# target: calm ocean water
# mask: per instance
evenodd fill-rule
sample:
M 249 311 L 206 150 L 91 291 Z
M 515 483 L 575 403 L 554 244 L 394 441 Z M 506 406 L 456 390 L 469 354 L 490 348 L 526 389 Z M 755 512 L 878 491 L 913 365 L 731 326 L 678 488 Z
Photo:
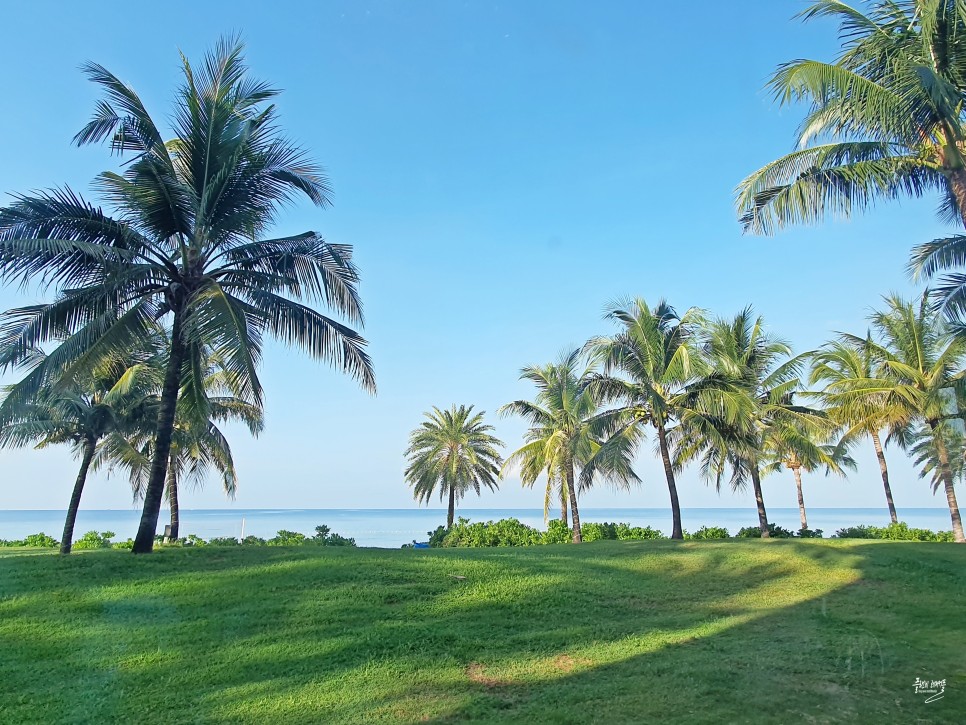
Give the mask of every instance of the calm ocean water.
M 254 535 L 269 538 L 282 528 L 312 535 L 316 525 L 325 524 L 334 532 L 354 538 L 359 546 L 396 548 L 414 540 L 425 541 L 428 531 L 445 522 L 446 511 L 438 509 L 228 509 L 186 510 L 181 510 L 181 534 L 192 533 L 202 537 Z M 66 512 L 53 510 L 0 510 L 0 539 L 18 539 L 32 533 L 45 532 L 59 539 Z M 842 527 L 860 524 L 886 525 L 889 520 L 887 510 L 875 508 L 814 508 L 808 510 L 809 527 L 823 529 L 827 537 Z M 113 531 L 120 540 L 134 536 L 141 513 L 134 510 L 80 510 L 75 527 L 75 539 L 90 530 Z M 691 532 L 705 525 L 725 526 L 733 535 L 740 527 L 756 525 L 757 517 L 753 509 L 724 508 L 682 509 L 683 527 Z M 581 510 L 581 521 L 624 522 L 639 526 L 651 526 L 668 533 L 670 529 L 670 510 L 664 509 L 628 508 L 600 509 Z M 544 529 L 543 515 L 541 509 L 462 509 L 456 513 L 473 521 L 483 521 L 514 517 L 529 525 Z M 899 509 L 899 518 L 911 526 L 940 530 L 951 529 L 948 509 L 940 508 Z M 797 508 L 768 509 L 771 522 L 792 530 L 800 528 Z M 162 532 L 168 513 L 163 509 L 159 526 Z

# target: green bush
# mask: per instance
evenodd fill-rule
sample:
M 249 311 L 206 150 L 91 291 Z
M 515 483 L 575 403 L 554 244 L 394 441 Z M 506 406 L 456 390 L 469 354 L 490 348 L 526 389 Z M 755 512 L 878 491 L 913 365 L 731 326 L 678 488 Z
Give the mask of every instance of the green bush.
M 543 535 L 543 544 L 554 544 L 571 543 L 573 534 L 571 527 L 561 519 L 554 519 L 547 522 L 547 529 Z
M 213 537 L 206 542 L 211 546 L 226 547 L 232 547 L 241 545 L 239 539 L 232 537 Z
M 115 550 L 133 550 L 134 540 L 129 538 L 124 541 L 115 542 L 111 544 L 111 548 Z
M 78 550 L 83 550 L 111 548 L 112 544 L 111 540 L 116 534 L 111 531 L 99 532 L 93 531 L 89 531 L 73 544 L 73 549 Z
M 31 534 L 20 540 L 6 540 L 0 539 L 0 547 L 19 547 L 42 548 L 57 548 L 59 545 L 59 541 L 44 533 L 39 533 L 35 534 Z
M 513 518 L 484 522 L 470 523 L 468 519 L 460 517 L 443 540 L 443 547 L 472 547 L 529 546 L 543 543 L 543 536 L 541 532 Z
M 286 546 L 301 545 L 306 543 L 307 537 L 302 533 L 285 530 L 279 530 L 275 536 L 266 542 L 268 546 Z
M 874 539 L 898 541 L 929 541 L 950 542 L 954 540 L 952 531 L 942 531 L 934 532 L 930 530 L 910 527 L 904 522 L 899 522 L 883 527 L 879 527 L 867 525 L 863 525 L 839 529 L 834 536 L 840 538 Z
M 435 548 L 443 546 L 443 541 L 450 530 L 441 525 L 437 527 L 434 531 L 427 532 L 429 539 L 428 543 L 431 548 Z
M 345 537 L 331 532 L 328 526 L 323 525 L 315 527 L 316 534 L 309 540 L 317 545 L 328 546 L 348 546 L 352 547 L 356 546 L 354 538 Z
M 772 523 L 768 524 L 769 533 L 771 538 L 792 538 L 796 535 L 791 531 Z M 739 538 L 761 538 L 760 526 L 752 526 L 750 527 L 743 527 L 735 536 Z
M 249 535 L 240 541 L 240 544 L 244 546 L 262 546 L 267 544 L 267 541 L 264 539 L 253 535 Z
M 692 534 L 684 532 L 684 539 L 699 540 L 724 539 L 730 538 L 728 530 L 722 527 L 713 527 L 703 526 Z
M 823 538 L 823 530 L 819 529 L 800 528 L 796 534 L 797 537 L 802 538 Z

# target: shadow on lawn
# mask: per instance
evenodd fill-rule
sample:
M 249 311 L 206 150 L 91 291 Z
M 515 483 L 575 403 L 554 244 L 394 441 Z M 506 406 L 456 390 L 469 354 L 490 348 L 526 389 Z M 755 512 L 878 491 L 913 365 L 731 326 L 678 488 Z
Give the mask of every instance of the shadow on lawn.
M 0 676 L 18 699 L 0 692 L 0 715 L 79 713 L 91 720 L 138 718 L 148 709 L 158 719 L 213 721 L 436 721 L 488 720 L 496 722 L 787 721 L 951 722 L 966 709 L 966 685 L 961 656 L 964 549 L 952 545 L 879 543 L 847 546 L 818 542 L 709 543 L 623 542 L 519 551 L 329 551 L 282 549 L 257 554 L 236 550 L 169 551 L 136 561 L 107 553 L 68 560 L 31 556 L 0 561 L 0 617 L 17 617 L 21 627 L 0 625 Z M 916 677 L 947 680 L 946 698 L 928 705 L 912 689 Z

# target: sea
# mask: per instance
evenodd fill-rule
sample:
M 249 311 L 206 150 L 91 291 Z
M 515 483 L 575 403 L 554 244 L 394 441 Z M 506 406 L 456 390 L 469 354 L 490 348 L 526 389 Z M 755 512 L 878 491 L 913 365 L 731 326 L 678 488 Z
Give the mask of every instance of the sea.
M 407 543 L 426 541 L 430 531 L 446 523 L 445 509 L 233 509 L 182 509 L 180 513 L 180 535 L 195 534 L 203 538 L 253 535 L 268 539 L 283 529 L 313 535 L 316 526 L 325 525 L 334 533 L 354 538 L 359 547 L 398 548 Z M 0 539 L 20 539 L 30 534 L 44 532 L 59 540 L 66 512 L 55 510 L 0 510 Z M 822 530 L 827 538 L 838 529 L 859 524 L 888 525 L 889 519 L 886 508 L 811 508 L 807 510 L 809 528 Z M 134 537 L 140 518 L 139 510 L 80 510 L 75 524 L 75 539 L 90 531 L 113 532 L 115 541 Z M 669 534 L 671 524 L 670 510 L 657 508 L 588 508 L 580 510 L 581 522 L 625 522 L 635 526 L 650 526 Z M 703 526 L 725 526 L 733 536 L 741 527 L 758 525 L 755 509 L 737 508 L 684 508 L 682 512 L 683 527 L 692 532 Z M 459 509 L 456 514 L 472 521 L 487 521 L 513 517 L 536 528 L 545 528 L 542 509 Z M 949 530 L 951 526 L 948 508 L 910 508 L 899 510 L 899 518 L 911 526 L 936 530 Z M 800 529 L 798 508 L 775 508 L 768 510 L 770 521 L 787 529 Z M 159 521 L 159 534 L 163 531 L 169 513 L 163 509 Z

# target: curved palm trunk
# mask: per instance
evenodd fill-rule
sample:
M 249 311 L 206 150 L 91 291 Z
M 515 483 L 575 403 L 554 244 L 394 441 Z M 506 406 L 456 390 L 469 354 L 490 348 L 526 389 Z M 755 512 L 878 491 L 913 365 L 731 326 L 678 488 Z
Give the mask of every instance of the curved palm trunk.
M 951 169 L 946 171 L 946 177 L 948 181 L 950 190 L 956 200 L 957 205 L 964 227 L 966 227 L 966 170 L 958 169 Z
M 794 474 L 796 482 L 798 502 L 800 514 L 801 529 L 808 529 L 803 493 L 801 471 L 799 466 L 796 466 L 792 469 Z
M 568 500 L 565 487 L 561 486 L 560 503 L 561 509 L 561 513 L 560 517 L 565 525 L 569 525 Z
M 167 494 L 170 510 L 170 541 L 176 541 L 179 537 L 179 528 L 180 522 L 178 492 L 177 470 L 172 455 L 169 459 L 167 479 Z
M 889 510 L 891 522 L 894 524 L 898 522 L 897 514 L 892 495 L 887 465 L 880 439 L 877 430 L 871 429 L 870 433 L 878 460 L 886 498 Z
M 161 396 L 154 455 L 149 479 L 145 494 L 143 511 L 133 548 L 135 554 L 152 552 L 164 489 L 180 384 L 180 373 L 185 354 L 185 348 L 181 335 L 181 312 L 176 312 L 172 329 L 170 354 Z
M 966 543 L 962 522 L 953 485 L 953 479 L 946 447 L 938 426 L 935 422 L 930 422 L 940 466 L 941 475 L 951 516 L 952 526 L 955 542 Z
M 751 475 L 755 497 L 761 533 L 762 538 L 769 538 L 770 536 L 767 517 L 763 497 L 757 459 L 752 459 L 750 463 Z
M 662 460 L 664 465 L 667 483 L 669 491 L 672 515 L 672 528 L 671 539 L 683 539 L 683 533 L 680 508 L 673 468 L 670 458 L 665 429 L 663 423 L 656 424 L 659 440 Z
M 454 523 L 455 507 L 455 486 L 451 485 L 449 487 L 449 496 L 447 522 L 447 529 L 451 529 Z
M 580 527 L 580 523 L 575 486 L 575 473 L 572 460 L 565 465 L 565 475 L 572 522 L 572 543 L 582 543 L 582 537 Z
M 80 501 L 85 484 L 90 465 L 94 455 L 96 443 L 93 439 L 87 438 L 84 443 L 80 468 L 76 478 L 68 510 L 60 546 L 60 554 L 67 554 L 71 553 L 73 532 Z

